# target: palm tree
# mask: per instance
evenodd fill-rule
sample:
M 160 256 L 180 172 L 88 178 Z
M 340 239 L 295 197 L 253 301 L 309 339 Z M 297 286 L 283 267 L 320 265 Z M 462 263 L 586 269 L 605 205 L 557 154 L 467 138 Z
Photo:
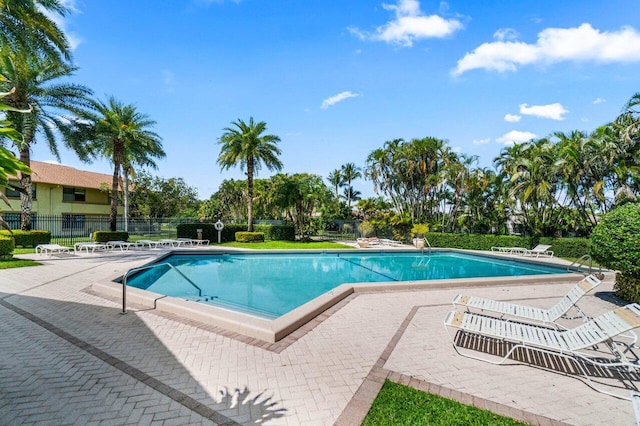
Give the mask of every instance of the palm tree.
M 353 163 L 345 163 L 341 168 L 341 173 L 343 180 L 343 184 L 349 189 L 345 193 L 347 201 L 347 207 L 351 208 L 353 189 L 351 184 L 353 180 L 362 177 L 361 170 Z
M 281 141 L 278 136 L 264 133 L 267 128 L 265 122 L 254 122 L 252 116 L 247 123 L 240 119 L 231 123 L 232 127 L 225 128 L 223 134 L 218 141 L 221 146 L 221 150 L 217 161 L 223 171 L 239 164 L 242 170 L 246 169 L 247 183 L 248 231 L 253 232 L 253 182 L 254 174 L 261 169 L 262 162 L 270 171 L 281 170 L 282 164 L 278 157 L 282 153 L 276 144 Z
M 21 110 L 30 110 L 29 114 L 13 111 L 7 111 L 7 117 L 22 135 L 22 140 L 14 143 L 19 151 L 21 161 L 28 166 L 30 165 L 30 150 L 38 135 L 43 136 L 47 143 L 51 152 L 59 159 L 56 130 L 63 134 L 64 145 L 80 154 L 83 148 L 69 139 L 67 129 L 70 119 L 61 115 L 62 110 L 76 115 L 87 105 L 91 90 L 84 86 L 70 83 L 57 83 L 56 80 L 72 75 L 76 68 L 43 55 L 33 55 L 26 51 L 16 52 L 2 50 L 0 54 L 0 72 L 6 79 L 0 80 L 0 89 L 7 90 L 13 87 L 15 90 L 3 99 L 9 106 Z M 32 205 L 31 174 L 22 174 L 20 185 L 21 201 L 21 229 L 28 230 L 31 226 L 31 211 Z
M 108 158 L 114 166 L 111 194 L 110 227 L 111 231 L 117 231 L 117 216 L 118 190 L 121 169 L 124 169 L 125 191 L 125 197 L 128 189 L 128 178 L 134 165 L 157 168 L 153 158 L 164 158 L 166 154 L 162 147 L 162 138 L 157 134 L 149 129 L 157 123 L 138 111 L 135 106 L 122 103 L 111 96 L 106 103 L 98 100 L 91 100 L 91 110 L 82 111 L 79 115 L 79 119 L 74 122 L 75 128 L 73 134 L 77 140 L 88 141 L 85 154 L 82 159 L 88 161 L 92 158 L 102 156 Z
M 339 198 L 339 188 L 344 186 L 345 182 L 344 178 L 340 169 L 336 169 L 330 172 L 327 179 L 332 186 L 334 190 L 335 198 Z
M 70 59 L 70 51 L 69 44 L 64 34 L 54 21 L 43 12 L 47 12 L 64 17 L 70 11 L 61 0 L 0 0 L 0 49 L 16 52 L 21 51 L 26 51 L 32 54 L 44 53 L 51 60 L 61 62 L 61 54 L 66 60 Z

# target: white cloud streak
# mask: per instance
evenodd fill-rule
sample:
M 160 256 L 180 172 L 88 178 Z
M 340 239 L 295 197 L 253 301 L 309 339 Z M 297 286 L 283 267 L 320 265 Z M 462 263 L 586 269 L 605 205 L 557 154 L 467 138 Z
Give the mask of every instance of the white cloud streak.
M 552 103 L 554 104 L 529 106 L 526 104 L 520 104 L 520 114 L 534 116 L 539 118 L 543 118 L 555 120 L 559 121 L 564 120 L 564 115 L 570 111 L 565 108 L 559 103 Z
M 537 137 L 537 135 L 533 133 L 526 131 L 521 131 L 513 130 L 495 140 L 500 143 L 508 146 L 512 145 L 516 143 L 520 143 L 527 142 Z
M 437 15 L 425 15 L 420 9 L 420 3 L 416 0 L 398 0 L 397 4 L 382 4 L 385 10 L 391 11 L 395 14 L 395 18 L 383 25 L 376 28 L 374 32 L 368 32 L 352 26 L 348 28 L 351 33 L 364 40 L 380 41 L 405 47 L 409 47 L 413 46 L 414 41 L 429 38 L 443 38 L 463 28 L 463 24 L 459 21 L 455 19 L 446 19 Z
M 592 102 L 592 103 L 597 105 L 598 104 L 606 102 L 606 100 L 602 98 L 599 97 L 595 99 Z
M 515 71 L 522 66 L 536 64 L 547 65 L 567 61 L 582 62 L 611 63 L 619 62 L 624 63 L 636 62 L 640 61 L 640 34 L 633 27 L 623 27 L 617 31 L 602 31 L 595 29 L 587 22 L 578 27 L 568 28 L 548 28 L 540 32 L 536 44 L 529 44 L 519 41 L 505 40 L 503 35 L 496 33 L 497 41 L 482 44 L 459 60 L 456 67 L 451 73 L 455 76 L 474 69 L 481 69 L 500 72 Z
M 68 42 L 71 51 L 75 51 L 82 41 L 81 37 L 67 29 L 67 23 L 64 17 L 58 14 L 52 13 L 42 8 L 39 10 L 44 14 L 56 24 L 64 32 Z M 76 0 L 62 0 L 61 2 L 64 7 L 68 8 L 70 12 L 76 14 L 81 12 L 76 6 Z
M 472 142 L 472 144 L 477 145 L 485 145 L 489 143 L 490 143 L 491 139 L 489 138 L 486 138 L 482 139 L 474 139 Z
M 350 91 L 345 91 L 340 93 L 323 100 L 321 107 L 322 109 L 326 109 L 334 105 L 347 99 L 360 96 L 360 94 L 357 94 Z
M 518 115 L 510 114 L 506 114 L 504 118 L 505 121 L 508 122 L 518 122 L 520 121 L 522 117 Z

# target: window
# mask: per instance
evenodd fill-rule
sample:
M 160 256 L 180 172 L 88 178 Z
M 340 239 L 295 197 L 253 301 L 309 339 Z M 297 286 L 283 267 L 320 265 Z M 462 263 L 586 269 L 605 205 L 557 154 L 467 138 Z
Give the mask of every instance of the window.
M 10 188 L 6 188 L 5 191 L 5 195 L 9 198 L 20 198 L 20 192 L 17 191 Z M 36 194 L 36 184 L 32 182 L 32 199 L 37 199 Z M 17 182 L 9 182 L 14 185 L 19 185 L 19 183 Z
M 63 222 L 62 226 L 64 230 L 75 229 L 83 229 L 85 224 L 85 215 L 62 214 Z
M 63 201 L 72 202 L 84 202 L 86 198 L 85 192 L 85 188 L 81 188 L 63 187 Z

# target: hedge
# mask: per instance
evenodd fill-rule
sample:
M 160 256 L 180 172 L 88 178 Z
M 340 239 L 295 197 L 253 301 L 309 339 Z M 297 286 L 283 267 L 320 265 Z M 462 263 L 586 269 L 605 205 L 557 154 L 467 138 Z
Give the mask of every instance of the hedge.
M 264 242 L 265 238 L 264 233 L 260 232 L 254 232 L 240 231 L 235 233 L 235 240 L 238 242 Z
M 188 238 L 197 239 L 197 229 L 202 229 L 202 239 L 207 239 L 214 243 L 218 243 L 218 233 L 213 224 L 207 223 L 191 223 L 187 224 L 181 224 L 177 225 L 177 238 Z M 295 241 L 295 230 L 293 225 L 254 225 L 254 231 L 264 233 L 265 240 L 280 240 Z M 245 224 L 225 224 L 221 234 L 221 242 L 229 242 L 236 241 L 235 236 L 236 232 L 246 232 L 249 227 Z
M 491 250 L 491 247 L 516 247 L 533 248 L 536 244 L 527 237 L 510 235 L 476 234 L 462 234 L 430 232 L 425 234 L 425 236 L 432 247 L 439 247 L 478 250 Z M 564 257 L 577 258 L 590 253 L 591 242 L 585 238 L 546 238 L 544 237 L 539 240 L 540 244 L 549 244 L 555 256 Z
M 630 203 L 615 208 L 601 217 L 599 223 L 593 230 L 591 236 L 593 256 L 595 260 L 605 267 L 619 271 L 616 275 L 616 282 L 614 288 L 616 295 L 626 300 L 634 302 L 640 302 L 640 203 Z
M 129 237 L 129 233 L 126 231 L 94 231 L 92 237 L 95 242 L 104 243 L 110 241 L 128 241 Z
M 14 239 L 3 235 L 0 235 L 0 258 L 7 257 L 11 257 L 9 256 L 13 253 L 14 247 Z
M 2 230 L 0 232 L 0 236 L 11 238 L 13 237 L 14 242 L 15 247 L 21 246 L 22 247 L 34 247 L 40 244 L 49 244 L 51 241 L 51 234 L 49 231 L 41 230 L 33 230 L 29 231 L 15 230 L 13 232 L 13 236 L 11 234 L 9 231 Z

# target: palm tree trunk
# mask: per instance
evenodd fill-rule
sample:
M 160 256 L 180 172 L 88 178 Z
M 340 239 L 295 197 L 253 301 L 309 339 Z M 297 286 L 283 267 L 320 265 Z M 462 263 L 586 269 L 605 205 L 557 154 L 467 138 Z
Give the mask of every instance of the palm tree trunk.
M 118 192 L 119 172 L 120 164 L 115 164 L 112 182 L 111 207 L 110 205 L 110 231 L 117 231 L 117 204 Z
M 252 157 L 247 160 L 247 180 L 248 192 L 247 196 L 248 218 L 248 232 L 253 232 L 253 196 L 254 192 L 253 188 L 253 184 L 254 162 Z
M 20 191 L 21 207 L 21 230 L 27 231 L 31 229 L 32 225 L 31 223 L 32 201 L 32 180 L 30 174 L 21 173 L 20 185 L 22 190 Z M 30 152 L 27 145 L 27 149 L 20 149 L 20 160 L 26 165 L 30 167 Z

